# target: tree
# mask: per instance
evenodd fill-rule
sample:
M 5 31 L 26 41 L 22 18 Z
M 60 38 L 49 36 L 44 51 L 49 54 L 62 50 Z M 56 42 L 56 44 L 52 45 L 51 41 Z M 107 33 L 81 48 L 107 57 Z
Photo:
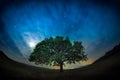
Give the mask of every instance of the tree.
M 66 38 L 59 36 L 54 37 L 56 38 L 50 37 L 52 38 L 47 38 L 37 44 L 35 48 L 31 54 L 29 58 L 29 61 L 35 62 L 37 64 L 43 64 L 56 66 L 60 66 L 60 72 L 63 72 L 63 66 L 65 62 L 68 64 L 75 63 L 81 61 L 85 61 L 87 60 L 87 56 L 84 51 L 84 47 L 82 46 L 82 42 L 74 41 L 76 42 L 71 42 L 67 36 Z

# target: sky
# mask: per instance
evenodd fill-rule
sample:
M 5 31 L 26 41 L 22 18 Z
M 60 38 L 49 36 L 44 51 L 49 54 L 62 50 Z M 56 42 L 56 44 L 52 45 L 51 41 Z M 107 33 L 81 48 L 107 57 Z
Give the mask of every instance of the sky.
M 25 63 L 37 43 L 45 39 L 46 38 L 58 36 L 62 36 L 66 37 L 67 36 L 69 37 L 71 41 L 82 41 L 83 46 L 85 47 L 85 51 L 89 58 L 87 63 L 89 63 L 95 60 L 104 55 L 107 51 L 111 49 L 120 42 L 120 36 L 119 38 L 120 30 L 120 10 L 119 12 L 120 6 L 119 7 L 120 2 L 117 0 L 96 0 L 98 1 L 92 0 L 5 0 L 1 0 L 0 3 L 0 50 L 1 50 L 6 53 L 7 56 L 17 61 Z

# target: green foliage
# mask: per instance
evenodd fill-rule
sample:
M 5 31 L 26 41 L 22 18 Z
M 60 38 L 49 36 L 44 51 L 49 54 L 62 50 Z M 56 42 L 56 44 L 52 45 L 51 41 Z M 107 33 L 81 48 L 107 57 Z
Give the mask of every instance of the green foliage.
M 54 38 L 53 37 L 49 38 L 46 38 L 46 39 L 42 41 L 37 44 L 34 50 L 31 54 L 29 58 L 29 61 L 32 61 L 36 63 L 37 64 L 44 64 L 56 66 L 56 65 L 60 65 L 61 63 L 65 64 L 63 63 L 66 62 L 69 64 L 81 61 L 83 61 L 87 60 L 87 55 L 85 55 L 84 48 L 82 45 L 82 43 L 77 41 L 73 42 L 74 43 L 70 42 L 70 41 L 68 37 L 65 38 L 60 36 L 58 36 Z

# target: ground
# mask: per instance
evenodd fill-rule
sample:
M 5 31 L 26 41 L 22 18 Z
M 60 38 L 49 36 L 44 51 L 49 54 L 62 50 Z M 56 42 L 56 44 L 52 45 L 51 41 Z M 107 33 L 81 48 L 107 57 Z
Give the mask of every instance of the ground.
M 85 67 L 76 69 L 68 70 L 64 70 L 64 72 L 59 72 L 59 70 L 55 70 L 43 68 L 37 67 L 32 66 L 16 62 L 10 59 L 5 55 L 1 51 L 0 58 L 0 78 L 1 78 L 0 80 L 6 80 L 4 79 L 13 80 L 15 79 L 20 80 L 102 80 L 106 78 L 119 78 L 119 74 L 117 73 L 120 73 L 120 62 L 119 64 L 120 54 L 120 49 L 118 49 L 119 51 L 117 51 L 113 56 L 113 54 L 109 56 L 104 58 L 101 60 L 99 60 L 92 64 Z

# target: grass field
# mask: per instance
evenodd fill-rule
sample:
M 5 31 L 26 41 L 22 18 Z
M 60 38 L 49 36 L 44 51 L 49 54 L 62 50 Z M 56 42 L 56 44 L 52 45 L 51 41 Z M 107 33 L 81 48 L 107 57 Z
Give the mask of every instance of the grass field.
M 4 79 L 11 80 L 102 80 L 106 78 L 119 78 L 118 73 L 120 72 L 119 68 L 120 70 L 120 61 L 119 63 L 120 55 L 120 51 L 116 52 L 115 54 L 96 62 L 88 66 L 81 68 L 69 70 L 64 70 L 64 72 L 59 72 L 59 70 L 55 70 L 43 68 L 37 67 L 32 66 L 16 62 L 8 58 L 3 54 L 1 52 L 0 57 L 0 78 L 1 78 L 0 80 L 6 80 Z

